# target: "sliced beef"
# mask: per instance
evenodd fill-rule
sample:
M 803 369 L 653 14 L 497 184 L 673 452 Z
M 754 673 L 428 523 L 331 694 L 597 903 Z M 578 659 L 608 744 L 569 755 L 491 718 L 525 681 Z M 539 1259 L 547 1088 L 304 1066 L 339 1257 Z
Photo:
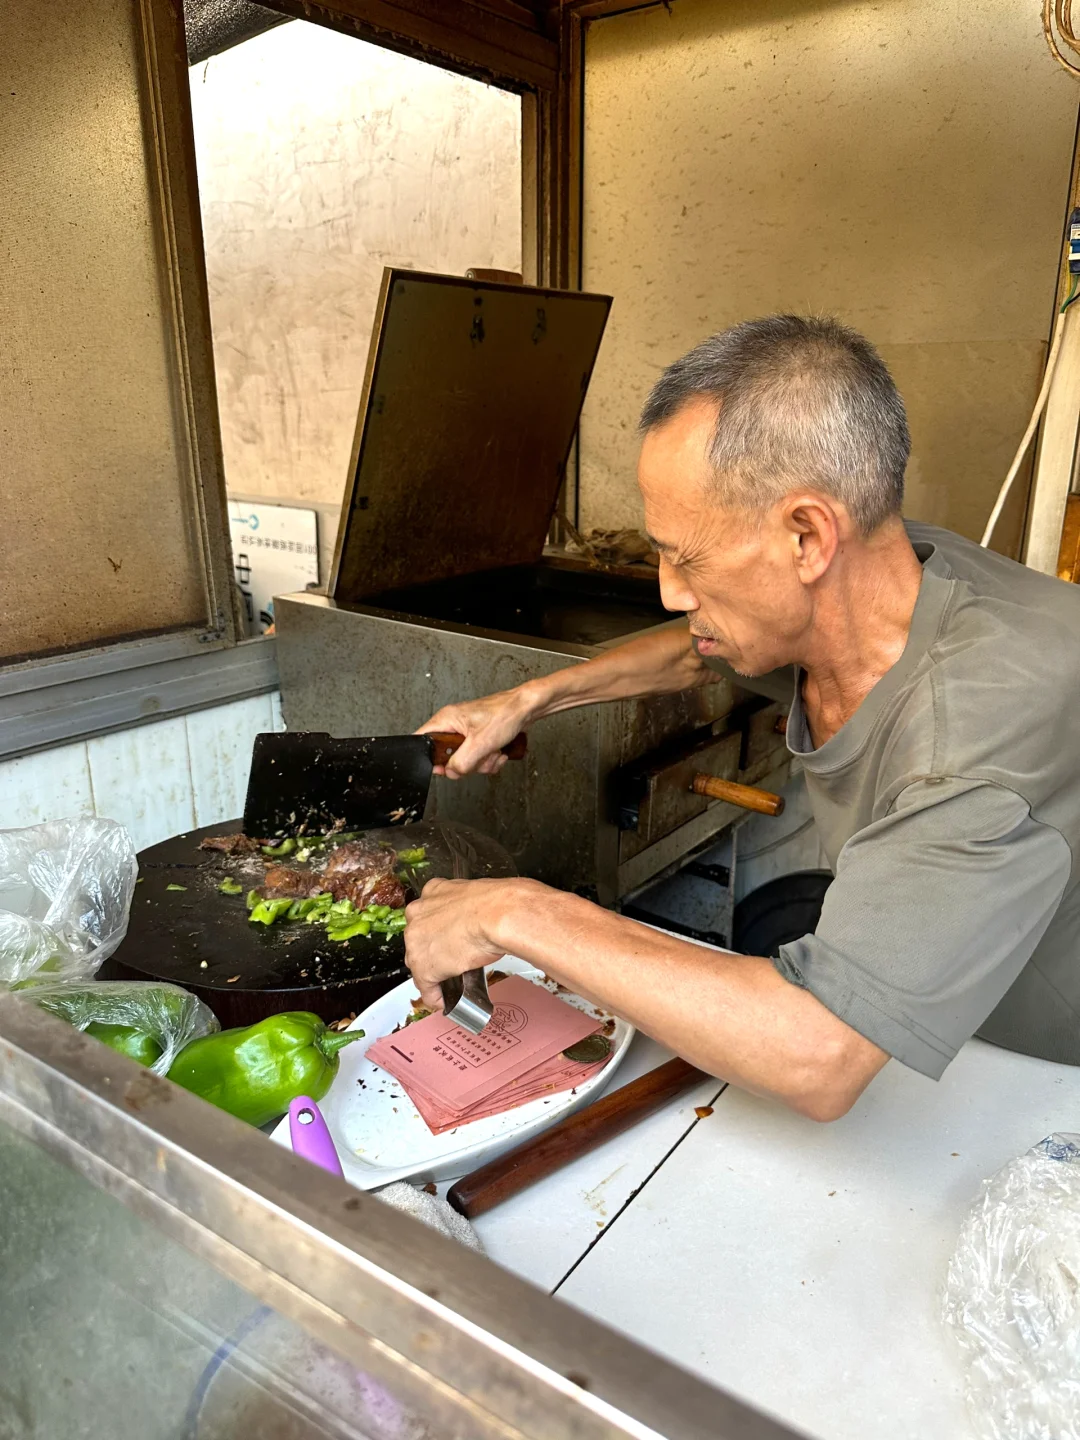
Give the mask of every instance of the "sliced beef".
M 330 887 L 323 883 L 323 877 L 312 871 L 298 869 L 282 865 L 272 865 L 267 868 L 260 892 L 264 898 L 276 899 L 281 898 L 303 899 L 324 892 Z
M 395 860 L 394 854 L 373 843 L 365 841 L 350 841 L 339 845 L 333 850 L 324 868 L 325 875 L 382 873 L 388 871 L 392 873 Z
M 405 905 L 407 897 L 405 889 L 392 872 L 380 875 L 369 875 L 353 881 L 349 888 L 348 897 L 359 910 L 368 905 L 377 904 L 386 905 L 397 908 Z
M 337 899 L 348 898 L 359 910 L 370 904 L 383 904 L 398 907 L 404 905 L 407 895 L 395 872 L 396 857 L 393 852 L 368 842 L 345 842 L 337 847 L 330 856 L 323 872 L 324 888 L 331 890 Z
M 322 893 L 331 893 L 335 900 L 349 899 L 358 910 L 370 904 L 382 904 L 398 907 L 404 905 L 407 894 L 393 871 L 394 856 L 385 852 L 374 851 L 375 864 L 361 865 L 358 860 L 350 869 L 347 864 L 335 871 L 329 862 L 324 871 L 303 870 L 283 865 L 268 866 L 260 892 L 264 898 L 305 898 Z
M 257 853 L 261 848 L 263 841 L 240 834 L 207 836 L 200 842 L 199 849 L 218 852 L 228 855 L 237 855 Z

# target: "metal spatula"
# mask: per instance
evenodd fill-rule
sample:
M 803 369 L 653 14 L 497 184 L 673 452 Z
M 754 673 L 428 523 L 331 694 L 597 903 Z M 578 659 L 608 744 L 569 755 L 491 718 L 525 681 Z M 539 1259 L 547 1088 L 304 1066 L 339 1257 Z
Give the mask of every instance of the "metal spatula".
M 489 996 L 485 971 L 479 968 L 441 982 L 444 1015 L 473 1034 L 480 1034 L 489 1022 L 494 1012 Z M 442 841 L 451 854 L 454 879 L 474 878 L 481 864 L 465 838 L 452 827 L 442 828 Z M 420 894 L 428 876 L 409 861 L 401 861 L 402 869 L 416 894 Z
M 434 764 L 443 765 L 465 740 L 463 736 L 448 733 L 339 739 L 320 732 L 262 733 L 255 738 L 242 826 L 247 835 L 262 839 L 340 831 L 363 830 L 419 821 L 424 815 Z M 526 752 L 526 737 L 522 732 L 503 751 L 512 759 L 520 759 Z

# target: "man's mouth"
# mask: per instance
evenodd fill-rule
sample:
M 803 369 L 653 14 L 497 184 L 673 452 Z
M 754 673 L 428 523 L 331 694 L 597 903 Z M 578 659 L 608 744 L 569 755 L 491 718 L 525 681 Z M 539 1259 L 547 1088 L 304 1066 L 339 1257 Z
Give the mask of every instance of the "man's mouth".
M 721 642 L 713 638 L 699 635 L 694 632 L 690 632 L 694 637 L 695 643 L 699 654 L 706 655 L 714 655 L 721 653 Z

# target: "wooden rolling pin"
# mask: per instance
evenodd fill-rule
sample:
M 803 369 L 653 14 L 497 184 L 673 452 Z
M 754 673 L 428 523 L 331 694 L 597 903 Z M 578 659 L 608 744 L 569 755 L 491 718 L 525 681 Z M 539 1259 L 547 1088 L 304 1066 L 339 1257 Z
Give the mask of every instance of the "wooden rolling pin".
M 722 779 L 698 772 L 693 779 L 691 788 L 694 793 L 714 799 L 722 800 L 756 812 L 777 817 L 783 812 L 785 802 L 782 796 L 757 788 Z
M 679 1094 L 706 1078 L 704 1073 L 676 1057 L 624 1087 L 613 1092 L 556 1125 L 549 1130 L 457 1181 L 447 1194 L 448 1202 L 461 1214 L 470 1219 L 490 1209 L 637 1123 Z

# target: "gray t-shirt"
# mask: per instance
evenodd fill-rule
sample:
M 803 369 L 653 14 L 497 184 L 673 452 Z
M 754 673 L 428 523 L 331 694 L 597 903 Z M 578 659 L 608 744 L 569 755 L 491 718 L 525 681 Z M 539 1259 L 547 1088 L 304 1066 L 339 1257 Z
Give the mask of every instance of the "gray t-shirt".
M 801 761 L 820 836 L 836 878 L 828 890 L 816 933 L 783 947 L 777 967 L 786 978 L 808 989 L 840 1018 L 906 1065 L 937 1079 L 965 1040 L 975 1034 L 1005 1047 L 1056 1061 L 1080 1061 L 1080 588 L 1040 574 L 943 530 L 909 523 L 907 529 L 924 568 L 905 652 L 845 725 L 822 746 L 814 750 L 803 711 L 799 674 L 787 733 L 789 748 Z

